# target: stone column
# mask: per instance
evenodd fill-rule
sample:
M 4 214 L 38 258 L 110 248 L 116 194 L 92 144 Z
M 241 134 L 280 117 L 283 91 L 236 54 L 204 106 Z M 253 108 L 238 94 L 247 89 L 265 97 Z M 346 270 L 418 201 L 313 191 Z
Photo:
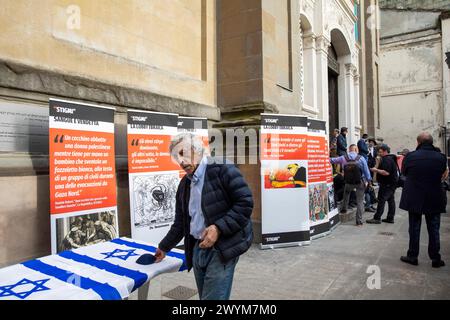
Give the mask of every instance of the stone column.
M 300 109 L 302 109 L 304 104 L 305 81 L 304 78 L 304 59 L 303 55 L 304 51 L 303 44 L 304 46 L 303 39 L 303 31 L 300 19 L 299 26 L 299 66 L 298 70 L 299 84 Z
M 316 40 L 316 59 L 317 67 L 316 65 L 317 77 L 316 81 L 317 93 L 317 103 L 319 114 L 319 119 L 327 121 L 327 126 L 326 124 L 327 131 L 329 126 L 329 108 L 328 85 L 328 49 L 331 43 L 327 38 L 323 36 L 319 36 Z
M 317 113 L 317 101 L 316 80 L 317 76 L 316 63 L 316 36 L 311 32 L 304 35 L 303 40 L 303 65 L 304 75 L 303 79 L 304 87 L 304 99 L 303 108 L 310 112 Z
M 345 71 L 344 76 L 343 90 L 339 90 L 339 94 L 344 95 L 339 97 L 340 106 L 339 109 L 340 126 L 343 127 L 344 126 L 348 127 L 348 132 L 347 139 L 348 145 L 356 143 L 355 138 L 354 132 L 355 124 L 355 119 L 354 88 L 354 72 L 355 68 L 352 63 L 347 63 L 343 66 Z
M 354 135 L 356 140 L 360 140 L 359 139 L 362 134 L 361 133 L 362 128 L 361 121 L 361 116 L 360 95 L 360 86 L 359 82 L 360 80 L 360 76 L 358 72 L 355 67 L 353 76 L 354 86 L 354 112 L 353 112 L 355 124 L 354 130 L 355 129 Z

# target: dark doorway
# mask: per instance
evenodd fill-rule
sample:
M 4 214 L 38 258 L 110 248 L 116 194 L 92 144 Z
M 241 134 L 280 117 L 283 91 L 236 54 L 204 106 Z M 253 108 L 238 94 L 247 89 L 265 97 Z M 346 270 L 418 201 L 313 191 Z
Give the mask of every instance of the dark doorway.
M 339 121 L 338 98 L 338 75 L 333 71 L 329 69 L 328 72 L 328 85 L 329 107 L 329 134 L 332 134 L 334 129 L 337 128 L 339 129 Z
M 337 61 L 337 54 L 332 44 L 329 49 L 328 56 L 328 86 L 329 108 L 329 135 L 333 134 L 334 129 L 339 129 L 339 116 L 338 84 L 339 68 L 339 64 Z

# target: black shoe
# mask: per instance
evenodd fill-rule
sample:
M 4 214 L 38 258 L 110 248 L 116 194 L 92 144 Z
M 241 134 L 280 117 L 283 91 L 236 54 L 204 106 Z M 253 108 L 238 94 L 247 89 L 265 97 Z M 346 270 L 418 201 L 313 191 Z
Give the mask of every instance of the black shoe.
M 433 260 L 432 262 L 432 266 L 433 268 L 437 268 L 445 266 L 445 265 L 444 261 L 440 260 Z
M 413 265 L 417 266 L 418 264 L 418 259 L 416 258 L 414 258 L 406 256 L 401 256 L 400 260 L 403 262 Z
M 381 221 L 376 219 L 370 219 L 365 221 L 367 222 L 365 223 L 374 224 L 381 224 Z
M 344 213 L 343 214 L 347 213 L 347 210 L 340 210 L 340 213 Z
M 393 225 L 394 221 L 392 218 L 392 220 L 390 219 L 382 219 L 382 222 L 388 223 L 392 223 Z
M 368 207 L 369 208 L 365 208 L 365 212 L 375 213 L 377 211 L 372 208 Z

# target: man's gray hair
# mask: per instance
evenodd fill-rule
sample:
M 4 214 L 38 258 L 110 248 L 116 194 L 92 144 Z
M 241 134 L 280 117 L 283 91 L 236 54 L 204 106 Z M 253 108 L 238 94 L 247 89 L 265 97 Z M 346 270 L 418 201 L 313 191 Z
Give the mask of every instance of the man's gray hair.
M 176 147 L 181 143 L 185 142 L 189 144 L 190 145 L 193 152 L 197 154 L 202 154 L 206 151 L 203 144 L 202 137 L 194 135 L 195 134 L 189 133 L 180 133 L 173 137 L 171 140 L 169 148 L 170 153 L 173 157 L 173 152 Z
M 418 135 L 417 140 L 418 144 L 429 145 L 433 145 L 433 139 L 432 135 L 428 132 L 422 132 Z

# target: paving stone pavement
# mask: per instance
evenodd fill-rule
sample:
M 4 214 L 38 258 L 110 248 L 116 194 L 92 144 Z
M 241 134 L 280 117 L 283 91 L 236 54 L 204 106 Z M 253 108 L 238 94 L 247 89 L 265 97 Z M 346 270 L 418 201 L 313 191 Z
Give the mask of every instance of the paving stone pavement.
M 369 225 L 365 223 L 363 227 L 356 227 L 353 221 L 339 225 L 329 236 L 311 241 L 311 246 L 285 248 L 270 250 L 260 250 L 256 244 L 240 258 L 236 268 L 231 299 L 255 300 L 264 299 L 289 299 L 362 299 L 366 300 L 379 299 L 450 299 L 450 214 L 443 214 L 441 220 L 441 256 L 448 266 L 438 269 L 432 268 L 427 253 L 428 236 L 424 220 L 422 225 L 421 246 L 418 266 L 407 265 L 399 260 L 400 256 L 406 254 L 408 243 L 408 214 L 397 208 L 394 224 Z M 163 296 L 164 293 L 180 285 L 196 289 L 193 272 L 180 272 L 169 274 L 164 274 L 154 279 L 150 286 L 149 299 L 170 299 Z M 367 268 L 372 265 L 379 266 L 381 277 L 381 289 L 369 289 L 366 282 L 373 273 L 367 273 Z M 373 214 L 365 213 L 364 220 L 371 218 Z M 381 235 L 380 232 L 390 232 L 394 235 Z M 397 192 L 396 199 L 398 207 L 400 192 Z M 197 300 L 198 294 L 190 299 Z M 135 293 L 130 299 L 136 299 Z

